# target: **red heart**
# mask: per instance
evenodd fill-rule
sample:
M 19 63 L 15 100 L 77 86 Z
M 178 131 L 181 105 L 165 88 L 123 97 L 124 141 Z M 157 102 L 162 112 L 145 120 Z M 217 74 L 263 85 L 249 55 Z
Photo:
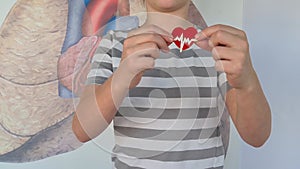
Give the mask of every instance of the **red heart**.
M 172 34 L 174 38 L 174 42 L 176 45 L 180 50 L 180 52 L 189 48 L 193 45 L 194 41 L 192 40 L 198 32 L 194 27 L 190 27 L 184 30 L 183 28 L 179 27 L 178 27 L 173 30 Z

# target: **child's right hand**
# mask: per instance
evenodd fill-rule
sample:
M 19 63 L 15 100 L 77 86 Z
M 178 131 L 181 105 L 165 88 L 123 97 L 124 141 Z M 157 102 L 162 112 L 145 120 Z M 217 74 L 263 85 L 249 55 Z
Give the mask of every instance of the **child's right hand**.
M 124 42 L 121 62 L 117 70 L 120 74 L 123 80 L 118 82 L 124 83 L 125 87 L 130 89 L 136 87 L 140 81 L 144 71 L 150 69 L 154 68 L 155 64 L 155 59 L 159 57 L 160 50 L 166 52 L 170 51 L 168 45 L 173 42 L 172 35 L 168 32 L 157 26 L 153 25 L 147 25 L 149 26 L 144 26 L 129 33 L 127 38 Z

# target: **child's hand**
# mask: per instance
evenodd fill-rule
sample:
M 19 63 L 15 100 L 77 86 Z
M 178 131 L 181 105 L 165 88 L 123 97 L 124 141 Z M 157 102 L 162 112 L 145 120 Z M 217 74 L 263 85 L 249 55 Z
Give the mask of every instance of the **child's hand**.
M 214 58 L 216 62 L 215 66 L 217 71 L 222 71 L 226 73 L 229 84 L 234 88 L 239 89 L 243 89 L 249 87 L 255 80 L 255 72 L 252 65 L 250 57 L 248 41 L 246 35 L 244 31 L 229 26 L 221 25 L 215 25 L 205 29 L 196 35 L 195 38 L 199 41 L 195 43 L 203 49 L 211 51 Z
M 140 81 L 144 71 L 148 69 L 154 69 L 155 59 L 159 57 L 159 50 L 165 51 L 169 51 L 168 43 L 171 43 L 173 40 L 171 34 L 164 30 L 154 25 L 145 26 L 131 32 L 129 34 L 128 38 L 124 42 L 122 57 L 121 62 L 119 66 L 118 71 L 120 73 L 123 80 L 121 81 L 126 87 L 133 88 L 137 86 Z

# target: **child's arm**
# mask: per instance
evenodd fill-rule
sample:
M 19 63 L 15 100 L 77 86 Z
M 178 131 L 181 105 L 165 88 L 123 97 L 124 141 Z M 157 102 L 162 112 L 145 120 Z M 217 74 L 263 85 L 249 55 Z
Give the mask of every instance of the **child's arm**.
M 234 88 L 228 91 L 226 95 L 226 104 L 231 115 L 233 121 L 237 129 L 244 141 L 251 145 L 255 147 L 259 147 L 263 145 L 269 137 L 271 130 L 271 113 L 270 108 L 262 90 L 255 72 L 248 78 L 252 81 L 246 86 L 242 88 Z
M 156 26 L 147 26 L 149 27 L 141 28 L 131 33 L 132 36 L 128 37 L 124 42 L 121 62 L 118 68 L 112 76 L 101 85 L 88 85 L 82 95 L 73 120 L 73 130 L 75 134 L 81 142 L 85 142 L 99 135 L 108 125 L 112 121 L 119 106 L 128 90 L 135 87 L 140 82 L 143 71 L 154 68 L 154 61 L 159 55 L 160 50 L 168 51 L 169 49 L 167 44 L 173 41 L 169 33 Z
M 74 118 L 72 127 L 74 132 L 78 139 L 82 142 L 86 142 L 93 138 L 97 136 L 103 131 L 104 131 L 109 124 L 112 120 L 116 112 L 117 107 L 123 98 L 126 91 L 125 89 L 113 84 L 117 84 L 119 82 L 112 83 L 112 78 L 118 75 L 114 75 L 109 78 L 106 82 L 101 85 L 90 85 L 86 87 L 80 99 L 80 103 L 78 104 Z M 112 98 L 114 93 L 114 99 Z
M 226 104 L 227 106 L 233 121 L 241 137 L 249 144 L 256 147 L 263 145 L 270 135 L 271 129 L 271 111 L 251 62 L 248 43 L 246 34 L 242 31 L 232 27 L 223 25 L 215 25 L 204 30 L 195 37 L 200 41 L 196 43 L 201 47 L 211 51 L 216 62 L 216 70 L 221 71 L 226 73 L 228 82 L 232 88 L 232 89 L 227 92 L 226 97 Z

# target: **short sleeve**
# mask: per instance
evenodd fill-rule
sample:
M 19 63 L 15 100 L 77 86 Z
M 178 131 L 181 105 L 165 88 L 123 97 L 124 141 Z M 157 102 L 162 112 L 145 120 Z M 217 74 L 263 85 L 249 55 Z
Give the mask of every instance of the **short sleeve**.
M 99 85 L 104 83 L 113 73 L 112 57 L 111 55 L 113 40 L 112 31 L 111 31 L 103 37 L 98 46 L 92 59 L 91 63 L 91 67 L 90 71 L 87 76 L 86 85 L 94 84 L 98 84 Z
M 231 87 L 227 80 L 226 73 L 224 72 L 218 72 L 217 79 L 218 77 L 218 86 L 221 96 L 222 94 L 223 100 L 225 96 L 225 95 L 227 92 L 228 91 L 232 88 Z

